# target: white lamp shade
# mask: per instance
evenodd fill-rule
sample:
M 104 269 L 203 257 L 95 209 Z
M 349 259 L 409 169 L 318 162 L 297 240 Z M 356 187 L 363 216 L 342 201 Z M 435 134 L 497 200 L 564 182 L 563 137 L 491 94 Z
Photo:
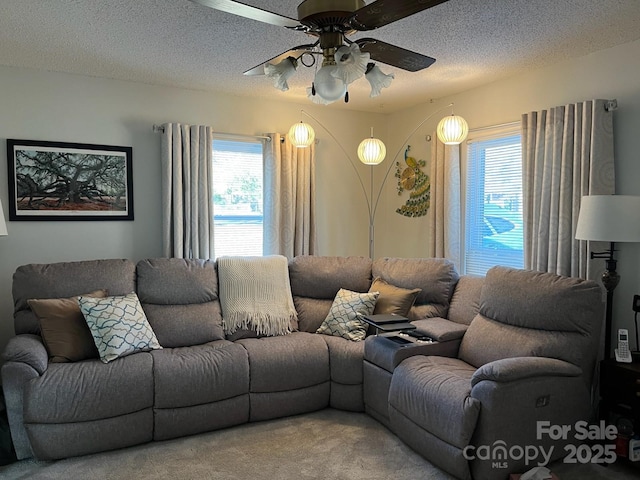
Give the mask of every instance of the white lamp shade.
M 376 138 L 367 138 L 360 143 L 357 152 L 359 158 L 362 163 L 366 165 L 378 165 L 383 161 L 386 155 L 386 147 L 382 141 Z
M 333 102 L 343 97 L 346 92 L 346 85 L 343 80 L 333 75 L 337 68 L 337 65 L 325 65 L 317 71 L 313 84 L 314 83 L 316 95 L 318 95 L 328 102 Z
M 287 91 L 289 88 L 287 80 L 296 72 L 297 62 L 294 57 L 287 57 L 277 64 L 276 65 L 268 63 L 264 65 L 264 71 L 266 76 L 272 78 L 274 82 L 274 87 L 282 91 Z
M 380 95 L 382 89 L 390 86 L 394 78 L 394 74 L 386 74 L 381 71 L 377 66 L 378 65 L 373 65 L 365 75 L 365 77 L 370 84 L 371 88 L 370 97 L 376 97 Z
M 468 134 L 468 124 L 462 117 L 455 115 L 451 115 L 442 119 L 439 123 L 436 130 L 438 138 L 445 144 L 450 145 L 457 145 L 464 141 Z
M 313 143 L 315 139 L 315 132 L 312 127 L 308 124 L 301 121 L 291 126 L 289 130 L 288 135 L 290 142 L 295 146 L 299 148 L 309 147 Z
M 8 234 L 3 211 L 2 204 L 0 201 L 0 236 L 7 236 Z
M 582 197 L 576 230 L 576 239 L 583 240 L 613 242 L 640 242 L 640 196 L 618 195 L 593 195 Z
M 337 68 L 332 71 L 332 76 L 342 79 L 347 85 L 363 76 L 365 74 L 370 57 L 370 53 L 361 53 L 358 44 L 352 43 L 351 45 L 338 48 L 334 56 Z

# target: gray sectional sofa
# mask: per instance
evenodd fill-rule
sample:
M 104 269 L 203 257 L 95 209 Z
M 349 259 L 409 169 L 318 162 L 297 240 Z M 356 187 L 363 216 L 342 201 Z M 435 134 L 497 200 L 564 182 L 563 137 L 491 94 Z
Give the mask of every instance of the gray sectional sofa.
M 58 459 L 195 434 L 245 423 L 310 412 L 328 407 L 370 413 L 430 460 L 431 425 L 428 413 L 429 394 L 421 400 L 412 395 L 411 371 L 404 368 L 402 380 L 394 380 L 394 372 L 408 356 L 436 354 L 455 360 L 466 333 L 480 316 L 485 319 L 494 317 L 491 301 L 483 295 L 485 278 L 459 277 L 452 263 L 445 259 L 421 259 L 299 256 L 289 261 L 289 277 L 297 318 L 297 331 L 286 335 L 260 338 L 251 330 L 224 336 L 216 262 L 202 260 L 150 259 L 137 262 L 115 259 L 27 265 L 17 268 L 13 282 L 15 337 L 11 339 L 3 355 L 2 382 L 13 441 L 18 458 Z M 122 295 L 135 291 L 162 349 L 125 356 L 106 364 L 97 359 L 66 363 L 51 363 L 41 338 L 38 321 L 28 304 L 28 299 L 72 297 L 103 288 L 111 295 Z M 367 292 L 376 276 L 400 288 L 421 289 L 408 315 L 418 328 L 438 340 L 439 350 L 387 348 L 382 337 L 370 336 L 363 343 L 315 333 L 324 320 L 339 289 Z M 561 295 L 576 295 L 570 306 L 581 305 L 586 327 L 572 325 L 575 315 L 558 330 L 578 328 L 583 351 L 573 371 L 570 364 L 557 366 L 561 376 L 578 377 L 588 390 L 595 358 L 601 302 L 590 300 L 598 286 L 590 282 L 570 279 Z M 460 457 L 458 448 L 452 456 L 435 441 L 436 450 L 445 460 L 433 462 L 459 476 L 469 477 L 469 467 L 454 468 Z M 559 277 L 527 273 L 518 279 L 521 293 L 536 283 L 556 286 Z M 463 398 L 471 397 L 471 374 L 484 362 L 467 344 L 464 359 L 470 362 L 467 392 L 455 390 Z M 551 355 L 557 351 L 537 349 L 535 340 L 522 355 L 517 348 L 501 350 L 497 357 Z M 579 416 L 586 416 L 591 402 L 580 395 L 571 401 L 580 403 Z M 532 303 L 520 298 L 528 309 L 550 292 L 542 287 Z M 511 309 L 521 333 L 527 333 L 516 307 Z M 538 374 L 528 372 L 544 385 L 544 375 L 555 376 L 553 369 Z M 469 440 L 475 428 L 467 422 L 462 438 Z M 425 382 L 425 365 L 417 365 L 419 381 Z M 499 282 L 510 269 L 499 269 L 493 275 Z M 491 341 L 478 343 L 480 350 L 493 347 Z M 493 296 L 509 296 L 509 292 L 492 291 Z M 484 425 L 489 417 L 479 416 L 478 425 Z M 534 328 L 546 329 L 543 319 Z M 482 375 L 489 376 L 492 369 L 485 368 Z M 460 375 L 453 384 L 461 386 Z M 487 441 L 485 425 L 482 441 Z M 499 330 L 488 330 L 494 337 Z

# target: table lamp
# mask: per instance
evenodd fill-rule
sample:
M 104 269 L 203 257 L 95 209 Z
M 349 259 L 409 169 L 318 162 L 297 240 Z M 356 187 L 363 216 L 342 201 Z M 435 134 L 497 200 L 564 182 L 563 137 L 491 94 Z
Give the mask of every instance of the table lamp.
M 620 195 L 591 195 L 582 197 L 578 219 L 575 238 L 581 240 L 610 242 L 610 248 L 602 252 L 590 252 L 590 258 L 604 258 L 606 263 L 606 268 L 601 278 L 607 293 L 605 328 L 605 358 L 611 358 L 611 337 L 613 298 L 613 292 L 620 279 L 616 269 L 617 262 L 614 256 L 616 242 L 640 242 L 640 196 Z

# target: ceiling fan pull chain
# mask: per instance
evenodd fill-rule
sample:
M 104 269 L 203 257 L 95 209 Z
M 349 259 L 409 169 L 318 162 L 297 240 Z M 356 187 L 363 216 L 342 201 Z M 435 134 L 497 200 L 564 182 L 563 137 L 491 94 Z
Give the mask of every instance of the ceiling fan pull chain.
M 315 83 L 312 83 L 312 95 L 315 96 L 316 94 Z
M 346 91 L 344 99 L 344 102 L 347 103 L 349 102 L 349 93 L 350 92 Z

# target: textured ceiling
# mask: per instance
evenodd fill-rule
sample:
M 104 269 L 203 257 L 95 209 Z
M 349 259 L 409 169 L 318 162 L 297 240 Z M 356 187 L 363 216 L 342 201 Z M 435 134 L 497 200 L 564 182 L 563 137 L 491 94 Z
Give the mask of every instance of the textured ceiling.
M 186 0 L 0 0 L 0 64 L 118 79 L 306 103 L 306 87 L 311 84 L 313 70 L 300 67 L 289 83 L 291 89 L 287 92 L 276 91 L 267 77 L 243 77 L 242 72 L 297 45 L 311 43 L 305 34 L 216 11 Z M 326 107 L 391 112 L 569 58 L 583 55 L 640 38 L 640 0 L 450 0 L 445 3 L 379 29 L 350 37 L 372 37 L 437 58 L 436 64 L 414 74 L 380 64 L 382 71 L 395 73 L 396 81 L 377 98 L 369 99 L 369 85 L 363 78 L 350 85 L 350 103 Z M 295 18 L 298 0 L 244 0 L 251 5 Z

